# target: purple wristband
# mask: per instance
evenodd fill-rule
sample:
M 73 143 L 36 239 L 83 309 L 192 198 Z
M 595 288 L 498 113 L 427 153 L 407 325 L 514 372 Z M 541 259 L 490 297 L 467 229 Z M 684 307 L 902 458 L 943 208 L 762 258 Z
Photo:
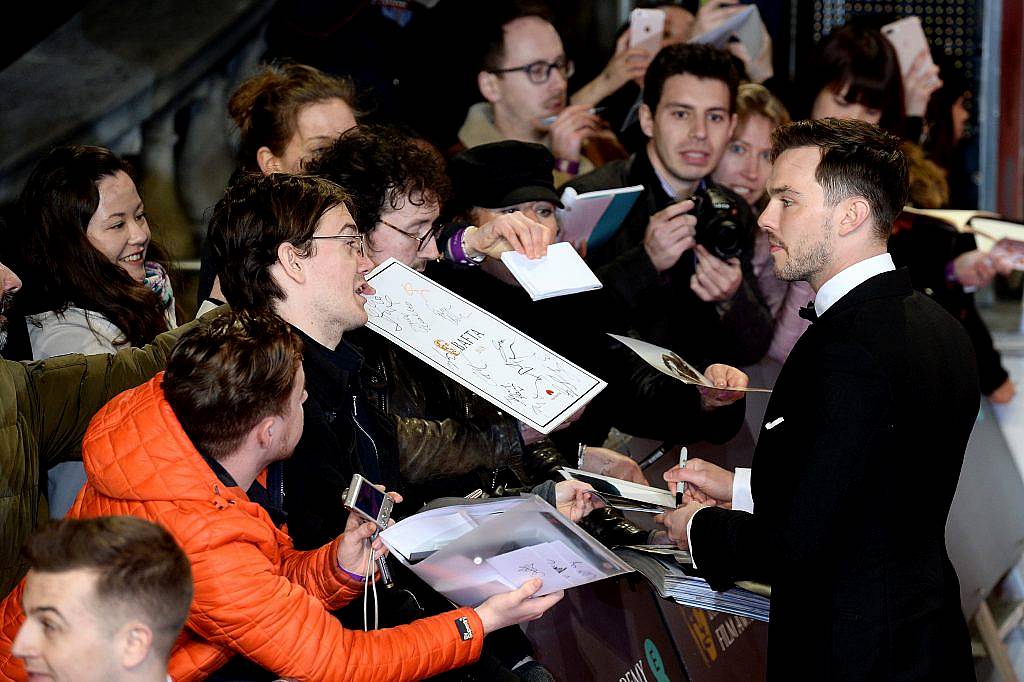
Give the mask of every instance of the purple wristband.
M 339 569 L 340 570 L 352 579 L 360 583 L 365 582 L 365 576 L 351 572 L 345 569 L 341 566 L 340 562 L 336 562 Z
M 462 241 L 466 228 L 460 228 L 453 233 L 448 242 L 448 248 L 453 260 L 461 264 L 465 264 L 470 263 L 462 246 Z

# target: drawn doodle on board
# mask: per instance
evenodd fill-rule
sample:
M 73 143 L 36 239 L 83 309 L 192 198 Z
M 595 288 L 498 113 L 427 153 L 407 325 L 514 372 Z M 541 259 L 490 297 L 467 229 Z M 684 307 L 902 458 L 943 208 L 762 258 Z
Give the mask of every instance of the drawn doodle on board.
M 493 379 L 490 373 L 486 371 L 488 367 L 487 363 L 485 361 L 480 365 L 475 364 L 466 356 L 462 356 L 470 369 L 470 370 L 484 382 L 493 383 Z M 452 360 L 449 360 L 449 365 L 453 370 L 457 367 Z
M 440 350 L 445 354 L 446 359 L 454 359 L 462 352 L 458 349 L 454 348 L 447 342 L 441 339 L 435 339 L 434 342 L 435 347 Z
M 528 397 L 520 386 L 513 383 L 505 383 L 499 385 L 505 392 L 506 397 L 510 402 L 514 402 L 523 405 L 527 405 Z
M 402 288 L 408 296 L 418 295 L 422 296 L 427 293 L 427 289 L 419 289 L 415 288 L 413 284 L 409 282 L 407 282 L 402 285 Z
M 461 325 L 462 322 L 472 316 L 472 311 L 460 312 L 456 310 L 453 305 L 448 305 L 440 306 L 435 308 L 427 303 L 427 306 L 434 315 L 455 325 Z M 426 301 L 424 296 L 424 301 Z
M 430 331 L 430 327 L 422 317 L 418 313 L 413 305 L 407 302 L 405 305 L 405 310 L 401 314 L 402 317 L 412 330 L 421 333 L 426 333 Z
M 398 312 L 395 302 L 388 295 L 371 297 L 368 301 L 366 307 L 368 316 L 376 319 L 378 325 L 394 332 L 399 332 L 403 330 L 403 326 L 397 318 Z

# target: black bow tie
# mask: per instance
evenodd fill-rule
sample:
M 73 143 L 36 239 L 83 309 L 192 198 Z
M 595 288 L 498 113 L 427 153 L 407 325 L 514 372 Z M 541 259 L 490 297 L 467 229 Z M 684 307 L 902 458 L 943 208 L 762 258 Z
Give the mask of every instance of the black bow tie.
M 818 320 L 818 315 L 816 312 L 813 300 L 805 306 L 799 309 L 798 314 L 800 317 L 813 323 Z

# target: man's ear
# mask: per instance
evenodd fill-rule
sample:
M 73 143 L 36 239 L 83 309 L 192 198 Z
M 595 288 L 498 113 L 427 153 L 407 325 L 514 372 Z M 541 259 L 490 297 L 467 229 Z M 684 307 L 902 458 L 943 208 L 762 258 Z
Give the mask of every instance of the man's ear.
M 654 135 L 653 125 L 654 127 L 654 114 L 646 103 L 641 103 L 639 110 L 639 120 L 641 129 L 645 136 L 652 139 Z
M 256 155 L 257 164 L 264 175 L 269 175 L 276 172 L 281 172 L 284 170 L 280 159 L 266 146 L 262 146 L 257 150 Z
M 288 242 L 284 242 L 278 245 L 277 254 L 281 274 L 297 284 L 302 284 L 306 282 L 306 275 L 303 260 L 293 245 Z
M 275 436 L 279 435 L 279 432 L 282 426 L 279 422 L 279 418 L 275 416 L 268 416 L 258 422 L 253 428 L 252 434 L 260 448 L 267 451 L 273 447 Z
M 152 649 L 153 641 L 153 633 L 149 625 L 138 620 L 128 622 L 120 629 L 115 637 L 115 644 L 119 650 L 120 662 L 123 669 L 130 670 L 139 666 L 144 662 Z
M 493 103 L 501 100 L 501 92 L 498 83 L 499 75 L 484 71 L 479 71 L 477 77 L 478 88 L 485 99 L 489 102 Z
M 872 224 L 870 207 L 866 199 L 861 196 L 853 196 L 842 201 L 837 205 L 838 217 L 838 236 L 847 236 L 862 228 L 870 230 Z

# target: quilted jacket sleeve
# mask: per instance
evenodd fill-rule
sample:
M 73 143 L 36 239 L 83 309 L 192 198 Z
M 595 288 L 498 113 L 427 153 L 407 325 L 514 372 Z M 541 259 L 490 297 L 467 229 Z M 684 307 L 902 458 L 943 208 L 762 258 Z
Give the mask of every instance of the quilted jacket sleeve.
M 36 431 L 39 435 L 40 457 L 43 467 L 47 469 L 60 462 L 80 458 L 80 445 L 86 428 L 95 412 L 118 393 L 147 381 L 164 368 L 168 356 L 180 337 L 195 325 L 196 321 L 160 335 L 150 344 L 142 348 L 127 348 L 115 354 L 82 355 L 78 354 L 60 356 L 28 365 L 30 377 L 37 398 Z M 205 320 L 220 314 L 227 307 L 222 307 L 201 318 Z
M 282 547 L 282 571 L 288 579 L 301 585 L 311 594 L 325 604 L 329 610 L 335 610 L 345 605 L 362 593 L 362 585 L 345 576 L 337 567 L 337 553 L 341 535 L 336 540 L 316 550 L 308 551 L 301 551 L 288 547 Z
M 234 541 L 230 545 L 189 551 L 195 584 L 195 597 L 188 625 L 199 637 L 232 649 L 278 675 L 299 680 L 342 680 L 360 682 L 421 679 L 477 660 L 482 646 L 482 625 L 474 610 L 463 608 L 390 629 L 368 632 L 346 630 L 313 594 L 277 572 L 274 565 L 255 544 Z M 304 575 L 316 594 L 329 591 L 337 575 L 320 582 L 309 577 L 324 558 L 326 550 L 317 550 L 304 557 L 290 552 L 286 559 L 287 570 L 294 575 Z M 456 618 L 467 617 L 475 636 L 463 642 L 456 625 Z
M 24 618 L 24 614 L 20 606 L 22 594 L 24 590 L 24 580 L 22 580 L 7 596 L 0 604 L 0 682 L 18 681 L 28 679 L 20 659 L 13 657 L 12 651 L 13 641 Z

